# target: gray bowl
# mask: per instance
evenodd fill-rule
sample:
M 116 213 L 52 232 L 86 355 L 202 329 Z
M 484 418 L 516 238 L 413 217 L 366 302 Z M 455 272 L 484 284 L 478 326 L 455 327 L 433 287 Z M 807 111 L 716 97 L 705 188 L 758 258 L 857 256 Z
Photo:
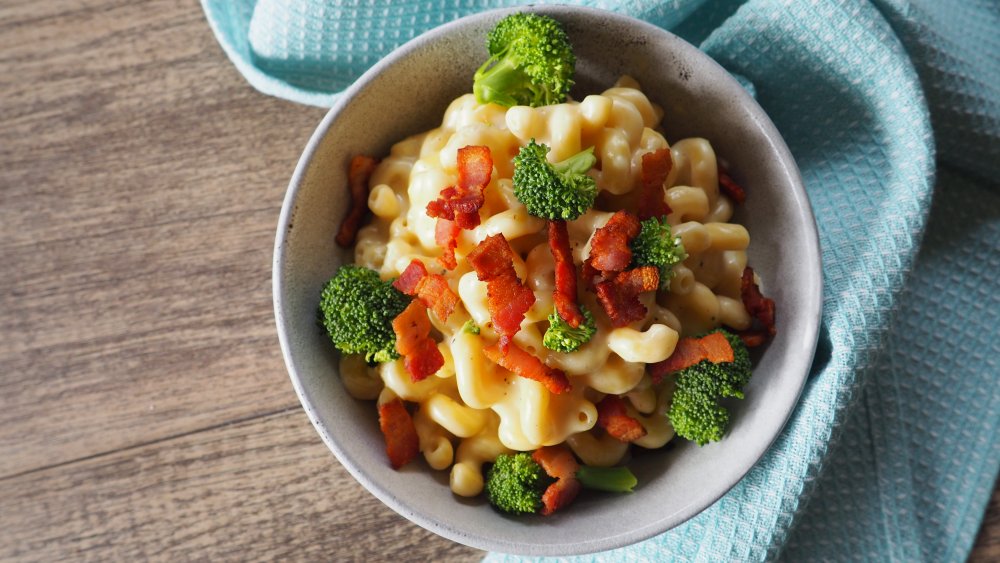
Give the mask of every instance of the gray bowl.
M 303 153 L 287 191 L 278 226 L 273 265 L 274 306 L 281 347 L 296 393 L 320 436 L 350 473 L 386 505 L 419 525 L 452 540 L 478 548 L 527 555 L 571 555 L 621 547 L 664 532 L 703 511 L 735 485 L 763 455 L 791 414 L 805 381 L 817 340 L 821 300 L 820 254 L 814 219 L 792 156 L 770 119 L 734 79 L 710 58 L 676 36 L 638 20 L 593 9 L 561 7 L 528 7 L 564 22 L 578 57 L 576 98 L 606 90 L 622 73 L 636 77 L 649 97 L 666 111 L 663 122 L 669 141 L 691 136 L 705 137 L 731 165 L 750 195 L 735 217 L 751 231 L 750 262 L 765 282 L 766 293 L 777 301 L 778 335 L 759 356 L 746 400 L 733 403 L 731 428 L 723 441 L 703 447 L 678 439 L 672 451 L 645 452 L 631 463 L 640 483 L 633 494 L 582 496 L 571 508 L 552 516 L 513 519 L 499 515 L 481 499 L 463 499 L 450 493 L 446 472 L 431 471 L 421 459 L 396 472 L 388 465 L 373 403 L 351 399 L 338 380 L 336 351 L 315 324 L 318 297 L 323 284 L 349 256 L 334 245 L 333 238 L 348 201 L 346 172 L 349 159 L 356 154 L 385 155 L 395 141 L 438 125 L 450 100 L 471 90 L 471 76 L 485 56 L 485 36 L 494 23 L 512 10 L 493 11 L 457 20 L 416 38 L 382 60 L 349 88 L 320 124 Z

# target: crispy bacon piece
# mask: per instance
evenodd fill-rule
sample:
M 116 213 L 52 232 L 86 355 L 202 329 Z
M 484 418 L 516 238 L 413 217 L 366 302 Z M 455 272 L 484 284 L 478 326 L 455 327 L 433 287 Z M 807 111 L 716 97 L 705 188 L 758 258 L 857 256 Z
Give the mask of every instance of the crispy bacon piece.
M 551 393 L 559 394 L 571 391 L 571 385 L 565 373 L 560 370 L 547 366 L 539 359 L 514 344 L 509 345 L 506 352 L 502 352 L 499 343 L 484 347 L 483 352 L 490 360 L 504 368 L 522 377 L 541 382 Z
M 457 155 L 458 185 L 445 188 L 437 199 L 427 204 L 426 212 L 428 216 L 455 221 L 460 228 L 471 229 L 480 224 L 479 210 L 485 202 L 484 191 L 490 180 L 493 164 L 490 149 L 485 146 L 467 146 L 459 149 Z
M 518 332 L 526 314 L 536 300 L 534 293 L 528 288 L 522 284 L 515 274 L 504 274 L 487 282 L 488 307 L 490 311 L 493 328 L 499 335 L 499 342 L 501 349 L 506 350 L 514 335 Z
M 776 334 L 775 319 L 775 304 L 773 300 L 763 296 L 757 284 L 754 280 L 754 273 L 750 267 L 745 267 L 741 281 L 741 298 L 747 311 L 759 327 L 740 332 L 739 335 L 748 347 L 753 347 L 761 345 L 765 342 L 767 337 L 772 337 Z
M 413 382 L 418 382 L 437 372 L 444 365 L 444 359 L 434 340 L 430 336 L 431 325 L 427 313 L 427 308 L 419 299 L 415 299 L 391 322 L 397 338 L 396 347 L 399 353 L 404 359 L 404 364 Z
M 548 237 L 549 246 L 555 262 L 555 281 L 554 300 L 555 308 L 561 318 L 574 328 L 579 327 L 585 320 L 577 303 L 577 281 L 576 272 L 569 241 L 567 225 L 565 221 L 557 220 L 549 220 Z
M 400 277 L 392 284 L 395 288 L 408 295 L 413 296 L 420 300 L 426 307 L 430 308 L 440 321 L 446 321 L 459 302 L 458 296 L 451 290 L 445 278 L 441 275 L 428 273 L 423 263 L 418 260 L 414 259 L 402 273 Z
M 644 317 L 647 311 L 645 306 L 639 301 L 638 297 L 641 293 L 657 289 L 659 282 L 659 270 L 654 266 L 643 266 L 619 273 L 612 278 L 596 284 L 596 293 L 599 301 L 603 307 L 614 327 L 618 328 L 623 327 Z
M 617 211 L 605 225 L 594 232 L 591 239 L 591 252 L 586 262 L 594 269 L 603 272 L 621 272 L 627 268 L 632 259 L 632 253 L 628 243 L 640 232 L 639 220 L 633 215 L 624 211 Z
M 418 289 L 417 298 L 432 310 L 438 319 L 442 321 L 446 321 L 453 311 L 459 302 L 459 298 L 451 289 L 443 276 L 436 274 L 430 274 L 426 276 Z
M 493 164 L 490 148 L 483 146 L 467 146 L 458 150 L 457 158 L 458 178 L 458 185 L 445 188 L 437 199 L 428 203 L 426 210 L 428 216 L 438 218 L 435 233 L 435 241 L 445 251 L 438 261 L 449 271 L 457 267 L 455 252 L 458 236 L 461 229 L 472 229 L 480 224 L 479 210 L 485 202 L 485 189 L 490 181 Z
M 534 293 L 519 281 L 513 265 L 513 252 L 503 234 L 488 236 L 467 257 L 476 272 L 478 279 L 487 283 L 488 306 L 494 330 L 500 335 L 499 347 L 505 354 L 513 337 L 518 331 L 526 313 L 535 302 Z
M 569 505 L 575 499 L 582 487 L 580 481 L 575 477 L 564 477 L 551 484 L 543 494 L 542 499 L 543 506 L 541 512 L 542 516 L 548 516 L 556 511 Z
M 401 400 L 398 398 L 378 406 L 380 429 L 384 436 L 386 444 L 386 449 L 391 465 L 395 469 L 399 469 L 417 456 L 419 452 L 419 439 L 412 419 Z
M 595 291 L 596 285 L 614 277 L 615 273 L 611 272 L 607 274 L 601 272 L 593 267 L 589 258 L 583 262 L 582 267 L 581 276 L 584 282 L 586 288 L 590 291 Z
M 746 330 L 737 332 L 737 334 L 748 348 L 758 347 L 764 344 L 767 339 L 767 335 L 762 331 Z
M 459 234 L 461 230 L 459 226 L 453 221 L 446 219 L 438 219 L 435 229 L 435 241 L 443 250 L 442 256 L 438 257 L 438 260 L 445 269 L 452 270 L 457 267 L 457 261 L 455 255 L 455 251 L 457 247 Z
M 730 343 L 722 333 L 715 332 L 704 336 L 699 339 L 702 347 L 705 351 L 706 359 L 713 363 L 733 362 L 735 358 L 735 353 Z
M 506 238 L 501 234 L 488 236 L 466 257 L 475 270 L 480 281 L 488 281 L 505 273 L 513 271 L 513 252 Z
M 571 452 L 561 446 L 548 446 L 537 449 L 532 455 L 532 459 L 541 466 L 546 473 L 557 480 L 549 486 L 543 494 L 542 499 L 543 506 L 541 514 L 548 515 L 570 504 L 575 498 L 582 487 L 579 481 L 576 477 L 576 473 L 579 469 L 579 465 Z
M 670 148 L 664 148 L 642 155 L 642 162 L 640 190 L 638 205 L 638 216 L 641 221 L 653 217 L 660 217 L 668 215 L 672 211 L 664 198 L 663 185 L 673 166 L 672 154 Z
M 664 360 L 650 365 L 649 371 L 654 383 L 659 383 L 665 375 L 687 368 L 705 360 L 715 363 L 734 362 L 734 352 L 728 340 L 720 333 L 716 332 L 700 338 L 686 337 L 679 340 L 671 356 Z
M 367 202 L 369 193 L 369 181 L 378 161 L 374 158 L 362 155 L 357 155 L 352 158 L 349 168 L 348 175 L 351 206 L 341 225 L 335 240 L 338 245 L 344 248 L 352 246 L 355 242 L 357 234 L 362 225 L 368 210 Z
M 428 203 L 426 210 L 427 215 L 435 218 L 452 220 L 461 228 L 470 229 L 474 228 L 480 224 L 480 219 L 478 211 L 485 201 L 483 193 L 461 194 L 458 188 L 452 186 L 442 189 L 439 198 Z
M 564 447 L 560 446 L 544 446 L 534 451 L 532 457 L 550 477 L 555 478 L 575 477 L 580 467 L 572 453 Z
M 718 171 L 718 179 L 720 190 L 734 201 L 737 205 L 744 204 L 746 197 L 745 190 L 730 176 L 726 170 L 719 166 Z
M 412 296 L 417 295 L 418 289 L 421 283 L 428 274 L 425 266 L 418 260 L 414 259 L 401 274 L 399 278 L 394 281 L 392 285 L 398 290 L 405 294 Z
M 625 401 L 615 395 L 607 395 L 596 405 L 598 416 L 596 425 L 602 428 L 612 437 L 623 442 L 630 442 L 646 436 L 647 431 L 638 420 L 628 415 Z

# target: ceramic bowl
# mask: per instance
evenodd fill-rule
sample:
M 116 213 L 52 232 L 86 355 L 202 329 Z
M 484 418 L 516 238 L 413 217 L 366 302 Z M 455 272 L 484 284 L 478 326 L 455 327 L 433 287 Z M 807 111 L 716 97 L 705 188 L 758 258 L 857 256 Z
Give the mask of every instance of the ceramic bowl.
M 288 189 L 278 225 L 273 264 L 274 307 L 281 348 L 297 395 L 322 439 L 352 475 L 386 505 L 421 526 L 454 541 L 482 549 L 529 555 L 564 555 L 586 553 L 624 546 L 661 533 L 702 512 L 735 485 L 764 454 L 793 410 L 808 373 L 816 344 L 821 298 L 820 257 L 815 223 L 795 162 L 777 130 L 762 109 L 727 72 L 702 52 L 670 33 L 635 19 L 596 10 L 565 7 L 526 8 L 553 16 L 566 26 L 578 59 L 574 98 L 603 91 L 625 73 L 636 78 L 652 100 L 664 108 L 663 126 L 669 141 L 696 135 L 708 139 L 745 185 L 750 196 L 735 217 L 751 232 L 750 262 L 765 283 L 766 293 L 777 302 L 777 335 L 758 356 L 745 400 L 732 403 L 732 425 L 723 441 L 702 447 L 677 438 L 675 448 L 640 455 L 630 464 L 640 483 L 633 494 L 583 496 L 568 509 L 550 517 L 508 518 L 497 513 L 482 499 L 460 499 L 449 491 L 446 472 L 431 471 L 421 459 L 396 472 L 388 464 L 373 402 L 353 400 L 340 384 L 335 349 L 316 326 L 316 311 L 321 287 L 350 256 L 332 243 L 348 202 L 346 171 L 350 157 L 357 154 L 384 155 L 395 141 L 437 126 L 450 100 L 471 91 L 471 76 L 485 57 L 485 35 L 509 10 L 486 12 L 449 23 L 410 41 L 377 64 L 344 93 L 317 128 L 302 155 Z

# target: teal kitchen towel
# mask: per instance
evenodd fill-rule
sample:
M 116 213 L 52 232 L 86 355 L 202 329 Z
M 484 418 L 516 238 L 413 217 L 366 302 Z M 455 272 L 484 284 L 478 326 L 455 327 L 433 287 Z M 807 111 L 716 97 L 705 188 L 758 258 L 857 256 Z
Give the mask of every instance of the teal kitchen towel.
M 824 264 L 824 313 L 817 357 L 797 410 L 769 452 L 732 491 L 699 516 L 669 532 L 627 548 L 573 559 L 581 561 L 656 560 L 831 560 L 962 561 L 971 548 L 1000 466 L 1000 178 L 1000 2 L 993 0 L 677 0 L 656 2 L 596 0 L 575 3 L 631 15 L 673 31 L 701 48 L 733 73 L 748 79 L 797 159 L 819 226 Z M 505 1 L 203 0 L 204 11 L 222 47 L 247 80 L 260 91 L 301 103 L 329 106 L 346 86 L 390 50 L 426 30 L 469 13 L 519 3 Z M 520 559 L 493 553 L 490 561 Z

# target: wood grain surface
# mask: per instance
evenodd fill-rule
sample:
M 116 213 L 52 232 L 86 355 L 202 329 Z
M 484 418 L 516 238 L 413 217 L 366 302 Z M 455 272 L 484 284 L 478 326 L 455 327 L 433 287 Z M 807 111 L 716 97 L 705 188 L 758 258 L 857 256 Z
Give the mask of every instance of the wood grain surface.
M 73 0 L 0 0 L 0 361 L 0 560 L 286 559 L 325 560 L 478 560 L 483 553 L 434 536 L 390 511 L 355 482 L 324 447 L 298 405 L 281 360 L 271 309 L 270 264 L 275 227 L 284 191 L 298 156 L 324 112 L 255 93 L 239 76 L 213 38 L 197 1 Z M 995 493 L 972 560 L 1000 560 L 1000 495 Z

